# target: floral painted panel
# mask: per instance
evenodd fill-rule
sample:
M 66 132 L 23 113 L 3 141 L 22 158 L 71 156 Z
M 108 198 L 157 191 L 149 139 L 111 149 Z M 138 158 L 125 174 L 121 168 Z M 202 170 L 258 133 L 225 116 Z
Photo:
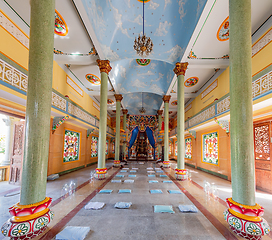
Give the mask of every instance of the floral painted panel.
M 91 145 L 91 157 L 97 157 L 98 155 L 98 137 L 92 136 Z
M 109 148 L 109 142 L 110 141 L 106 140 L 106 155 L 108 155 L 109 151 L 108 152 Z
M 185 141 L 185 158 L 190 159 L 192 159 L 192 138 L 186 138 Z
M 216 131 L 217 132 L 213 132 L 205 134 L 202 135 L 202 161 L 208 163 L 218 165 L 218 132 Z
M 75 161 L 79 160 L 80 138 L 80 133 L 74 131 L 66 130 L 65 129 L 64 145 L 63 162 L 68 162 Z
M 112 153 L 115 153 L 115 142 L 113 140 L 112 145 Z

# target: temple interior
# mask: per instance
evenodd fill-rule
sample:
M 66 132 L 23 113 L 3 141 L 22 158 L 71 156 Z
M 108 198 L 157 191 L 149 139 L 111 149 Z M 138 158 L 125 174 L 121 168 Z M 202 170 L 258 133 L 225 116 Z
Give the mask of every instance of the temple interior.
M 228 239 L 271 239 L 272 213 L 272 53 L 272 0 L 34 0 L 0 0 L 0 224 L 1 230 L 0 239 L 68 239 L 116 240 L 120 239 L 183 240 Z

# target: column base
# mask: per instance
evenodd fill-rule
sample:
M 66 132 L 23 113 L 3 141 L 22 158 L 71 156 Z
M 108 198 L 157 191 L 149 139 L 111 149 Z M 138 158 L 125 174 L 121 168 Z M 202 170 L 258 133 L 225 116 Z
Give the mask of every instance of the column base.
M 257 204 L 254 206 L 249 206 L 237 203 L 230 198 L 229 197 L 226 201 L 229 207 L 229 208 L 224 211 L 224 217 L 227 222 L 234 233 L 235 232 L 238 236 L 244 237 L 242 238 L 253 240 L 257 240 L 262 239 L 262 236 L 268 234 L 270 231 L 270 227 L 265 219 L 261 217 L 264 212 L 263 207 Z
M 187 169 L 175 169 L 175 178 L 178 180 L 187 180 L 188 178 L 188 173 Z
M 38 236 L 45 230 L 47 225 L 52 221 L 54 214 L 49 208 L 52 201 L 52 199 L 46 196 L 45 200 L 38 203 L 27 205 L 19 205 L 19 203 L 8 209 L 10 213 L 13 217 L 5 222 L 1 229 L 2 234 L 6 237 L 9 237 L 14 240 L 21 239 L 30 239 Z
M 163 161 L 163 167 L 166 168 L 170 168 L 170 161 Z
M 95 178 L 99 180 L 102 180 L 106 178 L 107 176 L 107 168 L 96 168 L 96 173 L 94 175 Z
M 120 167 L 121 165 L 121 164 L 120 160 L 114 160 L 114 165 L 112 166 L 116 167 Z

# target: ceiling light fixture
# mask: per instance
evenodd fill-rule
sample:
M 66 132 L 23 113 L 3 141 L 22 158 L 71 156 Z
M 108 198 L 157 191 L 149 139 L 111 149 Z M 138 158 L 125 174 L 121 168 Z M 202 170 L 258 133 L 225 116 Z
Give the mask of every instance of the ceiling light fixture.
M 143 91 L 142 94 L 142 108 L 138 111 L 142 114 L 144 114 L 146 111 L 144 107 L 143 106 Z
M 139 55 L 143 57 L 143 56 L 147 56 L 152 52 L 153 48 L 153 43 L 150 37 L 146 37 L 144 31 L 144 7 L 145 1 L 143 0 L 143 34 L 141 37 L 139 33 L 138 39 L 136 36 L 134 43 L 134 49 L 137 53 Z

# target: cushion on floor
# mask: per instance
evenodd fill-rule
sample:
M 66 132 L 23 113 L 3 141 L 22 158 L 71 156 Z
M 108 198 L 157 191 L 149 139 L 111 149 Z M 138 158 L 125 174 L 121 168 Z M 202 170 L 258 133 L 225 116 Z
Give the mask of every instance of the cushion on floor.
M 120 189 L 118 193 L 131 193 L 131 190 L 129 189 Z
M 169 194 L 181 194 L 183 193 L 179 190 L 168 190 Z
M 183 212 L 190 212 L 194 213 L 198 212 L 198 209 L 193 205 L 180 205 L 178 206 L 180 211 Z
M 148 167 L 147 170 L 153 170 L 153 168 L 152 167 Z
M 138 170 L 138 168 L 132 168 L 132 170 Z
M 151 170 L 149 171 L 146 172 L 148 173 L 155 173 L 155 171 Z
M 129 168 L 121 168 L 124 170 L 129 170 Z
M 136 175 L 128 175 L 128 177 L 136 177 Z
M 148 177 L 155 177 L 155 175 L 148 175 Z
M 127 170 L 121 170 L 120 173 L 124 173 L 128 171 Z
M 160 177 L 167 177 L 167 175 L 160 175 Z
M 173 207 L 170 205 L 154 205 L 154 212 L 157 213 L 176 213 L 173 211 Z
M 104 190 L 100 190 L 99 193 L 106 193 L 110 194 L 113 190 L 107 189 L 102 189 Z
M 158 189 L 157 189 L 150 190 L 150 193 L 153 194 L 162 194 L 163 193 L 162 190 Z
M 158 183 L 158 180 L 149 180 L 149 183 Z
M 163 170 L 156 170 L 157 173 L 163 173 Z
M 134 183 L 134 180 L 128 179 L 123 181 L 125 182 L 123 183 Z
M 90 231 L 90 227 L 86 227 L 70 226 L 66 226 L 61 232 L 56 235 L 55 239 L 58 240 L 81 240 L 85 239 L 85 238 L 89 232 Z
M 131 173 L 136 173 L 138 171 L 134 170 L 130 170 Z
M 117 202 L 114 207 L 116 208 L 123 209 L 127 209 L 131 207 L 132 203 L 130 202 Z
M 143 165 L 145 163 L 143 162 L 139 162 L 140 165 Z
M 164 180 L 163 183 L 174 183 L 170 180 Z
M 121 180 L 111 180 L 111 182 L 116 183 L 121 183 Z
M 117 175 L 114 177 L 122 178 L 125 176 L 123 175 Z
M 84 208 L 87 210 L 93 209 L 91 210 L 96 210 L 100 209 L 104 207 L 105 203 L 101 202 L 89 202 Z

